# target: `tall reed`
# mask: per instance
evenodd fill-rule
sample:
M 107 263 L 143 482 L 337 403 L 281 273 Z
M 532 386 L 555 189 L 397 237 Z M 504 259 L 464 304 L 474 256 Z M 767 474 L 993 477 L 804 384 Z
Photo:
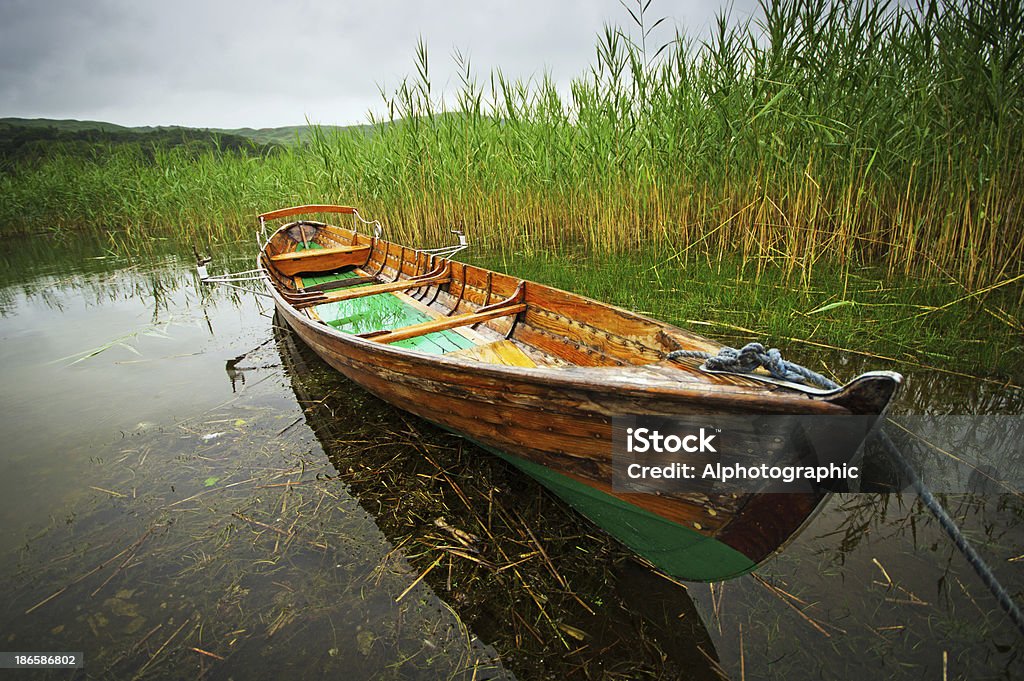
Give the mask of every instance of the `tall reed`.
M 1024 254 L 1024 124 L 1024 11 L 1019 0 L 930 1 L 912 8 L 871 0 L 834 4 L 821 0 L 764 1 L 759 16 L 737 23 L 722 13 L 710 36 L 698 42 L 682 34 L 655 52 L 650 43 L 649 0 L 631 9 L 632 30 L 608 27 L 598 39 L 593 67 L 562 95 L 547 75 L 533 81 L 512 81 L 496 70 L 481 84 L 467 60 L 456 54 L 462 77 L 453 101 L 445 102 L 432 91 L 425 45 L 416 47 L 416 74 L 386 99 L 387 114 L 372 136 L 318 133 L 311 149 L 320 160 L 319 183 L 339 198 L 352 198 L 401 229 L 405 238 L 433 240 L 452 224 L 463 224 L 476 240 L 504 248 L 544 249 L 569 244 L 604 251 L 629 251 L 646 244 L 677 256 L 731 253 L 805 275 L 821 257 L 840 262 L 875 261 L 905 273 L 945 272 L 973 285 L 1020 272 Z
M 338 133 L 317 128 L 310 144 L 261 159 L 241 154 L 165 152 L 150 163 L 119 150 L 90 160 L 60 158 L 1 177 L 0 226 L 100 224 L 150 230 L 153 225 L 184 225 L 211 236 L 228 235 L 254 213 L 282 202 L 349 202 L 391 226 L 393 235 L 411 243 L 432 245 L 446 238 L 448 227 L 462 226 L 474 242 L 497 248 L 531 251 L 568 247 L 603 252 L 654 250 L 683 263 L 732 255 L 806 279 L 817 262 L 882 264 L 895 273 L 945 275 L 973 288 L 1021 274 L 1024 258 L 1024 11 L 1021 0 L 922 1 L 911 8 L 878 0 L 832 3 L 825 0 L 765 0 L 755 17 L 737 22 L 722 12 L 710 34 L 700 39 L 680 34 L 663 46 L 654 45 L 650 0 L 629 8 L 628 28 L 607 27 L 598 37 L 593 65 L 562 93 L 548 74 L 529 81 L 510 79 L 499 69 L 481 78 L 464 56 L 455 54 L 462 80 L 453 93 L 433 89 L 425 43 L 415 48 L 416 75 L 385 96 L 385 110 L 370 132 Z

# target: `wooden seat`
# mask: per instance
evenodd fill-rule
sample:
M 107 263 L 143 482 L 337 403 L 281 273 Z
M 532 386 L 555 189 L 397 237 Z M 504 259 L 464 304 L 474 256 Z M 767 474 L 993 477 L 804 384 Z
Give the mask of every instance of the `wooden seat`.
M 392 330 L 383 330 L 360 334 L 360 337 L 370 339 L 380 343 L 387 344 L 444 330 L 467 326 L 508 315 L 518 315 L 526 310 L 526 304 L 511 304 L 508 300 L 479 310 L 477 312 L 449 317 L 443 317 L 429 321 L 411 325 Z
M 324 272 L 336 270 L 343 267 L 364 264 L 369 256 L 370 249 L 368 245 L 310 249 L 271 256 L 270 260 L 278 271 L 287 276 L 293 276 L 302 272 Z

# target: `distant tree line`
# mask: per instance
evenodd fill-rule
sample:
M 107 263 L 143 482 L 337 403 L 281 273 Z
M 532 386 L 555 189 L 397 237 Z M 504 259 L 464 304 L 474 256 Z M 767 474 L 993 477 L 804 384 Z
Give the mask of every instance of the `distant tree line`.
M 146 163 L 154 163 L 160 151 L 176 149 L 198 153 L 209 152 L 231 154 L 243 153 L 265 157 L 281 147 L 274 144 L 261 144 L 241 135 L 185 128 L 162 128 L 150 131 L 63 130 L 53 127 L 24 126 L 4 122 L 0 124 L 0 172 L 9 172 L 22 165 L 34 165 L 58 155 L 97 159 L 115 150 L 136 154 Z

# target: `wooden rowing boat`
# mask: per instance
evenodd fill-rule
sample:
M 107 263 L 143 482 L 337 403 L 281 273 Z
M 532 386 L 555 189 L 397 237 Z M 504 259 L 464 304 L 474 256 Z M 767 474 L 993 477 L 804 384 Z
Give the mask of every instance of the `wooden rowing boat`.
M 770 494 L 681 492 L 657 495 L 614 491 L 611 482 L 612 418 L 635 414 L 663 416 L 801 414 L 813 415 L 882 414 L 902 381 L 898 374 L 884 372 L 864 374 L 837 391 L 813 390 L 765 376 L 713 373 L 702 370 L 700 360 L 665 358 L 679 349 L 717 353 L 721 346 L 694 333 L 588 298 L 453 260 L 449 255 L 406 247 L 357 229 L 358 212 L 344 206 L 302 206 L 263 213 L 260 223 L 314 213 L 352 216 L 352 228 L 305 220 L 291 221 L 264 238 L 257 265 L 281 316 L 297 335 L 332 367 L 386 401 L 455 432 L 501 456 L 540 481 L 597 524 L 670 575 L 689 580 L 719 580 L 748 572 L 779 550 L 806 523 L 825 498 L 821 493 Z

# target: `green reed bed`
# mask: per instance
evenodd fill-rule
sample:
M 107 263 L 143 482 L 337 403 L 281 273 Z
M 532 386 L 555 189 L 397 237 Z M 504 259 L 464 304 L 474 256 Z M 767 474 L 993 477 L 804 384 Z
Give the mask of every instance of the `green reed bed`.
M 813 1 L 767 3 L 751 21 L 739 24 L 722 17 L 712 35 L 699 42 L 681 35 L 658 51 L 649 42 L 648 2 L 631 14 L 636 23 L 629 31 L 609 28 L 599 37 L 593 67 L 564 94 L 546 76 L 530 82 L 510 81 L 498 70 L 481 82 L 458 53 L 462 85 L 445 106 L 432 88 L 426 47 L 417 46 L 416 77 L 403 83 L 388 101 L 387 122 L 371 137 L 319 134 L 310 149 L 321 161 L 321 182 L 358 201 L 413 238 L 437 238 L 450 224 L 461 224 L 487 246 L 543 249 L 571 243 L 600 252 L 632 252 L 640 242 L 663 248 L 737 254 L 748 260 L 806 276 L 821 260 L 837 263 L 875 262 L 902 273 L 951 273 L 971 286 L 1019 274 L 1024 238 L 1021 221 L 1024 60 L 1024 11 L 1019 2 L 973 2 L 908 9 L 872 1 L 841 6 Z
M 512 80 L 499 70 L 480 77 L 461 53 L 454 54 L 462 79 L 451 93 L 434 90 L 425 43 L 415 49 L 416 74 L 385 97 L 385 113 L 366 131 L 314 131 L 310 143 L 265 152 L 176 149 L 98 148 L 93 156 L 54 155 L 0 174 L 0 230 L 93 228 L 126 230 L 128 247 L 167 231 L 203 243 L 250 237 L 256 212 L 287 204 L 335 202 L 356 204 L 365 216 L 382 220 L 392 239 L 424 247 L 448 242 L 450 227 L 459 227 L 484 251 L 513 253 L 582 252 L 666 263 L 658 272 L 703 259 L 708 267 L 685 270 L 695 285 L 716 285 L 708 273 L 735 266 L 765 300 L 799 290 L 800 302 L 752 306 L 746 284 L 734 304 L 748 313 L 775 315 L 767 330 L 789 325 L 792 309 L 804 310 L 808 334 L 827 328 L 824 343 L 859 347 L 863 312 L 878 313 L 876 329 L 905 318 L 900 347 L 926 343 L 926 354 L 956 356 L 965 346 L 981 367 L 1019 365 L 1024 247 L 1024 6 L 1020 0 L 928 2 L 909 7 L 872 0 L 835 4 L 819 0 L 767 0 L 748 21 L 722 15 L 707 37 L 680 35 L 660 45 L 657 9 L 648 2 L 628 6 L 627 28 L 608 28 L 598 37 L 593 65 L 564 92 L 546 75 L 527 81 Z M 859 294 L 866 271 L 887 296 L 872 303 Z M 937 315 L 924 307 L 956 307 L 956 321 L 931 329 Z M 881 332 L 871 347 L 890 349 L 890 330 Z M 923 276 L 928 299 L 905 287 Z
M 145 148 L 136 144 L 98 148 L 92 156 L 58 154 L 38 163 L 28 164 L 0 176 L 2 230 L 13 232 L 41 229 L 62 232 L 83 229 L 124 231 L 132 242 L 163 235 L 178 235 L 213 240 L 235 239 L 253 230 L 255 215 L 270 202 L 316 200 L 322 195 L 312 184 L 315 175 L 302 148 L 279 148 L 269 156 L 239 152 L 197 151 L 186 149 Z
M 309 145 L 258 158 L 246 153 L 163 151 L 151 159 L 122 150 L 85 159 L 58 158 L 4 175 L 1 222 L 8 230 L 24 224 L 165 227 L 217 234 L 246 225 L 254 212 L 276 204 L 307 200 L 356 202 L 408 240 L 435 240 L 452 224 L 463 225 L 475 241 L 497 247 L 522 246 L 537 249 L 569 243 L 602 252 L 631 251 L 639 241 L 662 247 L 733 253 L 755 262 L 780 266 L 789 274 L 805 274 L 822 260 L 844 263 L 867 260 L 904 273 L 947 272 L 969 285 L 989 284 L 1019 274 L 1023 253 L 1022 205 L 1024 141 L 1024 9 L 1020 0 L 969 0 L 963 3 L 928 2 L 909 8 L 872 0 L 837 5 L 817 0 L 784 0 L 766 3 L 746 22 L 722 16 L 709 35 L 700 40 L 681 34 L 658 48 L 649 1 L 629 9 L 632 26 L 598 35 L 594 64 L 563 93 L 546 75 L 528 82 L 508 79 L 500 70 L 478 79 L 467 59 L 455 53 L 463 80 L 453 93 L 433 90 L 425 44 L 416 47 L 416 74 L 386 98 L 386 113 L 369 132 L 317 133 Z

